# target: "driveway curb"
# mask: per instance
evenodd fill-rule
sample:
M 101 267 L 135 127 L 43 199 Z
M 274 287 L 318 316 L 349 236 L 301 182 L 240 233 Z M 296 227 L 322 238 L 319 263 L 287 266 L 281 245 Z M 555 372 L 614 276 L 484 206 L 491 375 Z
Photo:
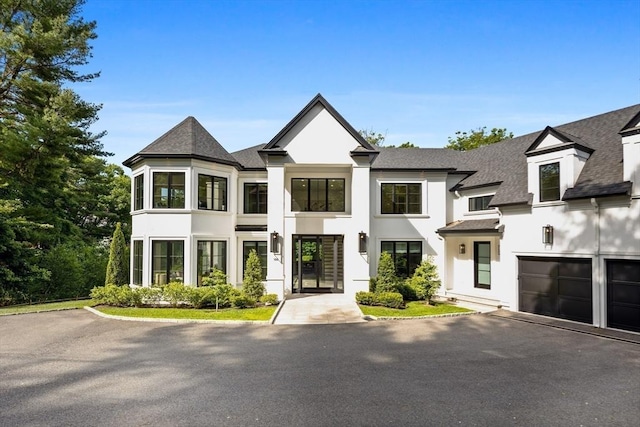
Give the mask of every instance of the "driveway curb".
M 190 319 L 153 318 L 133 317 L 105 314 L 91 307 L 85 306 L 84 309 L 100 317 L 116 320 L 144 322 L 165 323 L 198 323 L 221 324 L 236 325 L 253 324 L 269 325 L 270 320 L 266 321 L 236 320 Z

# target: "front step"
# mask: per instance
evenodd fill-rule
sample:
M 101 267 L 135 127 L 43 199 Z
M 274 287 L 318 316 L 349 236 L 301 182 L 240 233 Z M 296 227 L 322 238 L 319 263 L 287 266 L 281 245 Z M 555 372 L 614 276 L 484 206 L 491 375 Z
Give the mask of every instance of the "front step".
M 444 299 L 456 304 L 470 308 L 478 309 L 478 311 L 490 311 L 505 308 L 502 302 L 494 299 L 462 294 L 453 292 L 447 292 L 443 295 L 439 295 Z

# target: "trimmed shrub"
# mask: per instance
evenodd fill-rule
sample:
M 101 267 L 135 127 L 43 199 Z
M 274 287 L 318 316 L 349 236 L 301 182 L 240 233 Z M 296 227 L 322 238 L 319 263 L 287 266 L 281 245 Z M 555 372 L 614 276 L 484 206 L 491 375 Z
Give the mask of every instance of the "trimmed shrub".
M 215 304 L 216 310 L 219 308 L 230 307 L 232 304 L 233 298 L 237 295 L 238 291 L 234 289 L 232 285 L 228 284 L 221 284 L 212 287 L 211 292 L 211 300 L 212 304 Z
M 396 275 L 395 268 L 392 256 L 387 251 L 381 253 L 378 265 L 375 292 L 397 292 L 399 280 Z
M 379 305 L 391 308 L 403 308 L 403 299 L 401 294 L 397 292 L 382 292 L 377 294 L 376 295 L 376 305 Z
M 249 254 L 246 263 L 242 291 L 249 297 L 254 300 L 254 304 L 266 291 L 264 284 L 262 282 L 262 269 L 260 260 L 255 249 L 252 249 Z
M 129 281 L 129 276 L 126 253 L 126 245 L 124 235 L 121 229 L 121 223 L 117 222 L 110 247 L 109 258 L 106 271 L 105 284 L 126 285 Z
M 214 267 L 210 275 L 202 280 L 202 286 L 212 286 L 223 285 L 227 284 L 227 275 L 221 270 L 215 267 Z
M 422 261 L 420 265 L 416 269 L 412 277 L 408 281 L 412 287 L 416 290 L 416 294 L 419 299 L 426 300 L 429 304 L 436 293 L 441 283 L 438 276 L 437 267 L 433 262 L 432 256 L 427 258 L 428 259 Z
M 377 278 L 375 277 L 370 277 L 369 282 L 369 292 L 373 293 L 376 292 L 377 282 Z
M 361 291 L 356 293 L 355 298 L 357 303 L 364 305 L 375 305 L 376 303 L 376 294 L 372 292 L 367 292 Z
M 98 304 L 125 307 L 134 306 L 136 302 L 134 294 L 136 292 L 127 286 L 118 286 L 111 284 L 100 287 L 96 287 L 91 290 L 91 298 Z
M 412 284 L 409 280 L 399 282 L 397 287 L 399 292 L 402 296 L 405 301 L 415 301 L 419 299 L 417 295 L 418 295 L 418 289 L 414 286 Z
M 163 297 L 172 307 L 176 308 L 182 302 L 187 301 L 187 296 L 190 291 L 185 287 L 183 283 L 173 281 L 168 284 L 162 287 L 162 293 Z
M 252 298 L 244 293 L 240 293 L 240 294 L 233 297 L 232 298 L 232 302 L 234 307 L 241 308 L 247 308 L 254 307 L 256 304 L 256 300 Z
M 198 309 L 210 304 L 213 297 L 212 294 L 212 287 L 206 286 L 208 287 L 187 287 L 185 297 L 188 303 L 195 308 Z
M 262 296 L 261 296 L 259 300 L 262 304 L 269 306 L 270 305 L 274 305 L 278 304 L 278 296 L 275 294 L 266 294 Z

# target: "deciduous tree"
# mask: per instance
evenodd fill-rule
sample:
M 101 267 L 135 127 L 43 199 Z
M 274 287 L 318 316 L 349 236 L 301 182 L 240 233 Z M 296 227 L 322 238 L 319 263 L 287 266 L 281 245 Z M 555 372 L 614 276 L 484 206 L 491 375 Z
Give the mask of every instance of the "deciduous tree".
M 468 131 L 457 131 L 455 134 L 455 138 L 451 137 L 448 138 L 448 144 L 444 147 L 460 151 L 466 151 L 483 146 L 492 144 L 507 139 L 513 138 L 513 132 L 507 132 L 506 128 L 493 128 L 488 133 L 486 127 L 475 129 Z

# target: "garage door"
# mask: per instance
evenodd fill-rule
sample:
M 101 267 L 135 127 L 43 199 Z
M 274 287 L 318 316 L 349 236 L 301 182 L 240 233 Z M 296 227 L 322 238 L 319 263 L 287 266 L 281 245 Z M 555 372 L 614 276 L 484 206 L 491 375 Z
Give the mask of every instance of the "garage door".
M 519 306 L 521 311 L 589 323 L 593 322 L 592 293 L 592 272 L 591 259 L 553 258 L 527 257 L 519 257 Z
M 633 331 L 640 332 L 640 261 L 616 260 L 608 260 L 607 265 L 607 324 L 609 327 Z

